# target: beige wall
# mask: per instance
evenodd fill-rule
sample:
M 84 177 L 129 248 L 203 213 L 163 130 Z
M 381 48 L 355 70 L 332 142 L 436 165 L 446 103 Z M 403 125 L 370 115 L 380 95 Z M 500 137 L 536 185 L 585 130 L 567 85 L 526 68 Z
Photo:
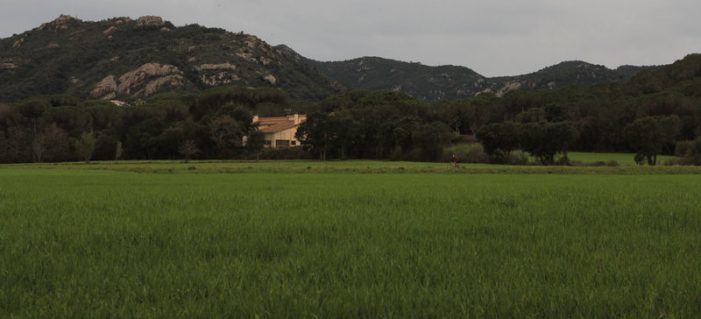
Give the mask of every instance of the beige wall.
M 265 134 L 265 138 L 268 143 L 266 143 L 266 147 L 270 147 L 275 148 L 279 146 L 275 144 L 277 140 L 287 140 L 292 141 L 290 147 L 300 146 L 300 143 L 295 137 L 296 132 L 298 127 L 294 127 L 280 132 L 275 133 Z M 295 145 L 292 145 L 293 141 Z

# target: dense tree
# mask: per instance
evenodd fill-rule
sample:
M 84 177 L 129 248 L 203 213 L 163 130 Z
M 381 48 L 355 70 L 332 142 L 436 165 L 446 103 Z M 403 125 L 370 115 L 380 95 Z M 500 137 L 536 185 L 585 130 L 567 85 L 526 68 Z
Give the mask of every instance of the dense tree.
M 519 130 L 520 126 L 518 124 L 511 122 L 506 122 L 502 123 L 493 123 L 485 126 L 477 132 L 477 136 L 483 145 L 485 151 L 493 162 L 502 163 L 507 162 L 512 151 L 519 147 Z
M 516 121 L 520 123 L 538 123 L 547 121 L 548 115 L 544 108 L 532 108 L 518 114 L 516 117 Z
M 259 158 L 261 150 L 265 147 L 265 136 L 262 132 L 257 129 L 253 129 L 249 134 L 247 138 L 245 147 L 248 152 L 256 154 L 256 157 Z
M 224 157 L 228 158 L 230 157 L 242 148 L 243 138 L 246 134 L 244 126 L 229 115 L 221 115 L 211 121 L 209 125 L 210 135 L 220 154 Z
M 108 131 L 103 131 L 98 133 L 96 137 L 94 156 L 92 157 L 96 160 L 115 160 L 116 156 L 117 143 L 119 142 L 118 138 L 119 137 Z
M 5 163 L 12 162 L 12 158 L 10 153 L 9 140 L 6 135 L 4 131 L 0 131 L 0 163 Z
M 555 164 L 555 157 L 558 153 L 563 154 L 563 163 L 568 163 L 567 152 L 571 146 L 575 143 L 577 136 L 577 131 L 571 123 L 565 122 L 550 123 L 548 122 L 541 122 L 537 123 L 530 123 L 522 125 L 520 139 L 523 150 L 529 153 L 537 159 L 542 165 L 551 165 Z
M 303 149 L 317 156 L 322 160 L 326 160 L 328 154 L 338 143 L 337 137 L 334 130 L 333 123 L 330 122 L 330 116 L 322 112 L 310 114 L 308 120 L 299 127 L 296 133 L 296 138 L 301 141 Z
M 426 161 L 439 161 L 443 154 L 443 150 L 450 140 L 451 132 L 448 126 L 443 123 L 435 121 L 437 122 L 425 123 L 419 126 L 413 136 L 413 145 L 419 156 L 411 159 Z
M 76 152 L 80 159 L 86 162 L 90 162 L 94 154 L 95 149 L 97 140 L 93 132 L 86 132 L 81 134 L 81 136 L 75 143 L 75 148 Z
M 665 145 L 674 143 L 680 130 L 680 122 L 679 118 L 675 116 L 665 117 L 656 117 L 648 116 L 636 120 L 632 123 L 627 125 L 624 130 L 626 138 L 630 144 L 631 148 L 637 153 L 636 158 L 646 158 L 648 165 L 657 165 L 657 155 L 663 152 Z

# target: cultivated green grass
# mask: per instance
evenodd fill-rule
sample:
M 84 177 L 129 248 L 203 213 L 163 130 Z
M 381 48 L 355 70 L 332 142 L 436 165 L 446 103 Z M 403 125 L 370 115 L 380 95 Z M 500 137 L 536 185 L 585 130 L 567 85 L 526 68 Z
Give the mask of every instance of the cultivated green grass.
M 509 318 L 697 318 L 701 313 L 701 184 L 701 175 L 637 175 L 455 174 L 395 172 L 382 162 L 314 163 L 303 162 L 259 163 L 180 163 L 126 164 L 147 167 L 143 172 L 174 172 L 170 174 L 134 173 L 109 164 L 41 166 L 3 166 L 0 171 L 0 317 L 77 318 L 87 317 L 238 318 L 440 317 Z M 252 172 L 241 174 L 191 174 L 181 164 L 225 171 L 232 165 L 255 165 Z M 302 173 L 311 165 L 337 165 L 339 172 L 312 168 L 313 174 Z M 400 163 L 407 170 L 420 171 L 430 164 Z M 366 174 L 378 167 L 386 174 Z
M 478 164 L 461 164 L 456 168 L 447 163 L 396 162 L 386 161 L 310 161 L 198 161 L 187 163 L 180 161 L 133 161 L 82 163 L 0 165 L 0 172 L 4 169 L 22 169 L 26 168 L 72 170 L 101 170 L 146 173 L 187 173 L 191 174 L 234 173 L 343 173 L 351 174 L 362 173 L 415 173 L 488 174 L 618 174 L 701 174 L 701 167 L 687 166 L 666 166 L 662 165 L 653 167 L 646 166 L 624 165 L 617 167 L 569 166 L 545 166 L 533 165 L 521 166 Z

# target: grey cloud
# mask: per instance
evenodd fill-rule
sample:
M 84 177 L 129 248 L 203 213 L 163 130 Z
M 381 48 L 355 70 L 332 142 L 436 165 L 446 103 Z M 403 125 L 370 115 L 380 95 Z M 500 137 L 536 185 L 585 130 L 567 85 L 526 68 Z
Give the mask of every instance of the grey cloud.
M 287 44 L 306 56 L 322 60 L 337 60 L 369 55 L 422 62 L 430 65 L 451 64 L 468 66 L 485 75 L 500 75 L 526 73 L 565 60 L 579 59 L 614 67 L 623 64 L 658 64 L 669 63 L 689 53 L 701 51 L 701 25 L 696 22 L 695 15 L 701 11 L 701 2 L 694 0 L 436 0 L 429 1 L 409 0 L 160 0 L 151 1 L 121 0 L 1 0 L 3 9 L 0 13 L 0 36 L 8 36 L 37 26 L 63 13 L 76 15 L 85 19 L 96 20 L 117 16 L 161 15 L 179 25 L 194 23 L 255 34 L 273 44 Z

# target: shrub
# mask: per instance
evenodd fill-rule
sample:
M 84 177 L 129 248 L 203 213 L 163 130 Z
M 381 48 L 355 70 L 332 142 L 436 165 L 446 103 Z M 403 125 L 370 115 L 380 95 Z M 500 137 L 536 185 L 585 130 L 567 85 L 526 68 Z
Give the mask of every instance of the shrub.
M 572 164 L 567 156 L 562 156 L 558 158 L 557 159 L 554 164 L 560 166 L 569 166 Z
M 606 166 L 612 167 L 616 167 L 620 166 L 619 162 L 615 160 L 610 160 L 606 162 Z
M 701 165 L 701 137 L 700 137 L 693 141 L 687 141 L 677 142 L 675 150 L 675 154 L 679 159 L 676 164 L 683 165 Z
M 529 157 L 527 153 L 523 151 L 519 150 L 517 150 L 511 152 L 508 159 L 508 164 L 515 165 L 527 165 L 529 162 Z
M 303 149 L 299 147 L 295 147 L 291 148 L 271 149 L 264 149 L 259 152 L 248 152 L 240 158 L 242 159 L 253 160 L 257 159 L 264 160 L 286 160 L 307 159 L 311 159 L 312 155 Z
M 690 155 L 692 147 L 693 147 L 694 141 L 680 141 L 676 143 L 675 152 L 675 156 L 680 157 L 685 157 Z
M 669 159 L 663 162 L 664 165 L 667 166 L 684 165 L 689 165 L 684 163 L 684 159 Z

